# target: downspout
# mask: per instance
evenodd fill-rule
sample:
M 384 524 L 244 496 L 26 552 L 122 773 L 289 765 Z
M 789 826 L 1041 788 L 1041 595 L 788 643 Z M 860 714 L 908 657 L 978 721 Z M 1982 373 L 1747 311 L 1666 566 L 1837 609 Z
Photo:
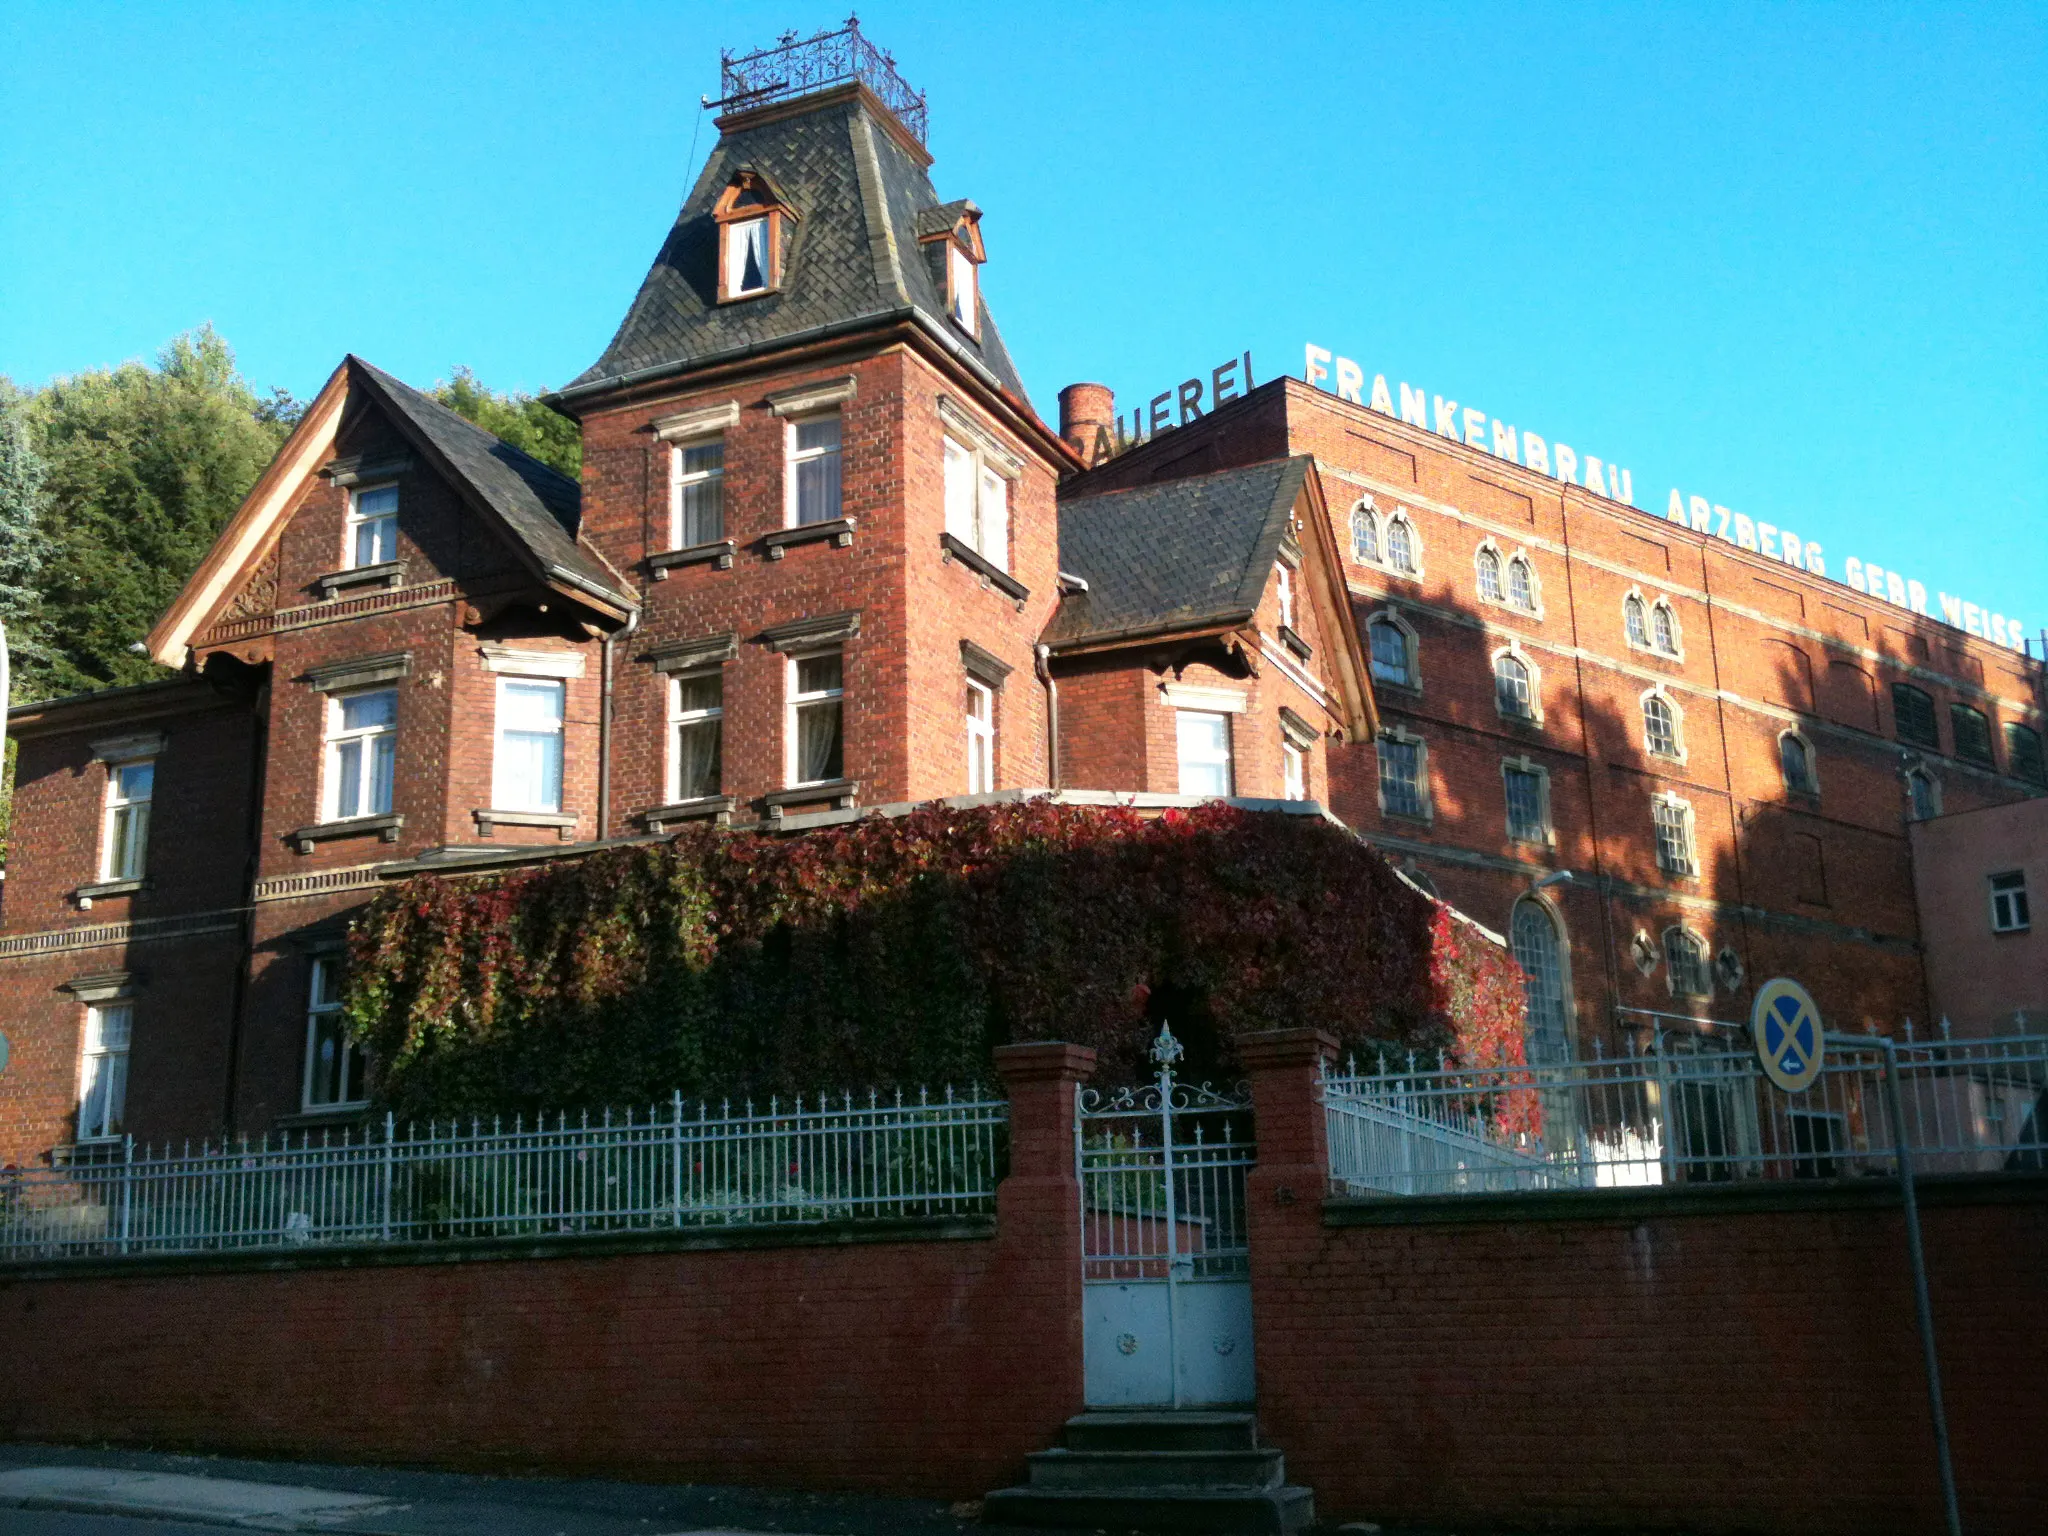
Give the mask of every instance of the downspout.
M 1047 698 L 1047 742 L 1049 779 L 1051 787 L 1056 793 L 1062 788 L 1062 782 L 1059 757 L 1059 722 L 1057 686 L 1049 668 L 1049 646 L 1043 643 L 1035 645 L 1034 659 L 1036 672 L 1045 689 Z
M 601 687 L 596 840 L 602 841 L 610 836 L 612 736 L 614 705 L 614 646 L 619 638 L 633 634 L 638 628 L 642 611 L 636 606 L 631 612 L 623 629 L 606 633 L 601 639 Z

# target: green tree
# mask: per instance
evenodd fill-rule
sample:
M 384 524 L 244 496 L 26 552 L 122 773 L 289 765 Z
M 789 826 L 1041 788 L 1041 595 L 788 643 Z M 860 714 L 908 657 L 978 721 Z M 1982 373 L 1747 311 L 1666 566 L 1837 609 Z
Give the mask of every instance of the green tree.
M 289 397 L 261 399 L 237 372 L 232 350 L 209 326 L 173 340 L 150 367 L 137 362 L 60 378 L 34 397 L 31 414 L 46 477 L 48 545 L 42 583 L 50 662 L 40 686 L 57 693 L 147 681 L 162 671 L 134 649 L 175 595 L 289 433 Z
M 579 424 L 548 407 L 536 396 L 520 393 L 500 394 L 479 383 L 471 370 L 459 366 L 452 381 L 438 384 L 430 393 L 442 404 L 506 442 L 573 479 L 580 477 L 581 441 Z
M 48 667 L 49 656 L 42 642 L 40 578 L 44 553 L 43 524 L 47 471 L 32 434 L 28 410 L 32 398 L 0 374 L 0 622 L 5 622 L 16 691 L 26 697 L 34 697 L 34 680 Z

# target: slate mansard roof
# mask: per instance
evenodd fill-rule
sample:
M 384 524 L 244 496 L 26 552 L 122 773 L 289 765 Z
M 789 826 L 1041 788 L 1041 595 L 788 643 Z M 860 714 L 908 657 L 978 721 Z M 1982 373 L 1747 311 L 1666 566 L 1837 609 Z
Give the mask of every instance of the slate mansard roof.
M 1059 568 L 1088 582 L 1087 590 L 1067 594 L 1043 639 L 1056 649 L 1242 622 L 1258 607 L 1313 460 L 1303 456 L 1128 490 L 1062 500 L 1059 505 Z
M 552 398 L 563 405 L 623 381 L 662 376 L 774 345 L 797 343 L 894 321 L 913 320 L 1029 410 L 1029 397 L 984 303 L 978 341 L 947 321 L 943 288 L 918 243 L 920 234 L 948 228 L 961 203 L 942 204 L 926 172 L 926 157 L 897 138 L 864 91 L 850 87 L 722 121 L 723 130 L 619 330 L 599 360 Z M 787 197 L 796 214 L 780 292 L 720 305 L 714 203 L 742 169 L 764 174 Z

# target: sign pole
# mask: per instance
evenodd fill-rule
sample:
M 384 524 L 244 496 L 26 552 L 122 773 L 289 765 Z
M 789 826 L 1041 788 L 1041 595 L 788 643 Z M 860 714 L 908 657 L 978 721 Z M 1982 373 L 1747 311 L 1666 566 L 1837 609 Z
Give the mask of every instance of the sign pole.
M 1830 1033 L 1825 1037 L 1828 1045 L 1846 1051 L 1881 1052 L 1885 1058 L 1884 1077 L 1892 1121 L 1917 1316 L 1948 1536 L 1961 1536 L 1961 1526 L 1943 1398 L 1911 1155 L 1906 1131 L 1896 1043 L 1883 1036 L 1849 1036 Z

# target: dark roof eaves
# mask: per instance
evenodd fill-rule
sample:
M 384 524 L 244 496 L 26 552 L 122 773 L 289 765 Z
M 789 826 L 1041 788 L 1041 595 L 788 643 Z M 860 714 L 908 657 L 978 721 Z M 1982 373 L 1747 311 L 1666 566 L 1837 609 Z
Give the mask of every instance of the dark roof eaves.
M 1182 614 L 1169 619 L 1112 629 L 1084 631 L 1045 642 L 1049 651 L 1056 655 L 1081 650 L 1104 650 L 1197 631 L 1206 633 L 1235 628 L 1255 618 L 1255 609 L 1233 608 L 1214 611 L 1208 614 Z

